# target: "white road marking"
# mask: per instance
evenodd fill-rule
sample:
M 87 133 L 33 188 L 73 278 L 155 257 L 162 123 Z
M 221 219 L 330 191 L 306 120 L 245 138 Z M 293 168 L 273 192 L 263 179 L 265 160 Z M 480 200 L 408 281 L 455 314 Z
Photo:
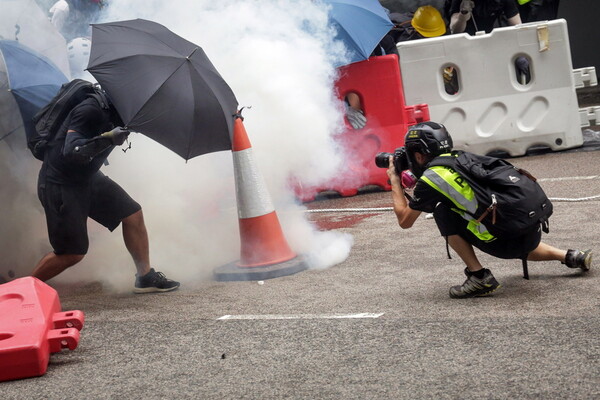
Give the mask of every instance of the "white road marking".
M 310 319 L 372 319 L 381 317 L 385 313 L 357 313 L 355 314 L 305 314 L 277 315 L 273 314 L 257 315 L 227 315 L 217 318 L 217 320 L 287 320 Z
M 538 181 L 543 182 L 564 181 L 585 180 L 589 180 L 598 179 L 600 176 L 596 175 L 597 176 L 583 176 L 567 177 L 547 178 L 539 178 Z

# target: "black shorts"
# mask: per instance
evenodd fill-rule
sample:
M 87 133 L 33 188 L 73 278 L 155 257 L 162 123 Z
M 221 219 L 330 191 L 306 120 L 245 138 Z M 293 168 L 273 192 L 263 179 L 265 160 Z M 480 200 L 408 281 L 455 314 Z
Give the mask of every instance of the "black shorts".
M 135 201 L 116 183 L 101 173 L 97 173 L 88 183 L 80 185 L 64 185 L 47 182 L 38 185 L 38 196 L 45 210 L 49 239 L 56 254 L 71 254 L 82 255 L 86 254 L 89 246 L 87 230 L 87 217 L 91 218 L 112 231 L 117 228 L 123 219 L 141 210 L 141 206 Z
M 458 235 L 475 247 L 486 253 L 499 258 L 506 259 L 521 259 L 525 257 L 539 245 L 542 233 L 541 226 L 525 234 L 509 238 L 500 238 L 487 242 L 480 239 L 467 229 L 468 222 L 458 214 L 442 203 L 438 203 L 434 211 L 435 220 L 441 235 L 445 237 L 454 235 Z

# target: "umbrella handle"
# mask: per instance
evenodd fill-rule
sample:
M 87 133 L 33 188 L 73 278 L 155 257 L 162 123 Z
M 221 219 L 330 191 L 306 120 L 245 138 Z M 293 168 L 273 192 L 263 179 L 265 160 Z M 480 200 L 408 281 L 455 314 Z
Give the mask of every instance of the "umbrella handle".
M 126 139 L 125 139 L 127 143 L 127 147 L 120 149 L 125 153 L 132 147 L 131 142 L 130 143 L 127 137 Z
M 236 118 L 240 118 L 243 122 L 244 118 L 242 115 L 242 112 L 244 109 L 245 108 L 251 109 L 253 107 L 251 106 L 243 106 L 234 114 L 232 115 Z

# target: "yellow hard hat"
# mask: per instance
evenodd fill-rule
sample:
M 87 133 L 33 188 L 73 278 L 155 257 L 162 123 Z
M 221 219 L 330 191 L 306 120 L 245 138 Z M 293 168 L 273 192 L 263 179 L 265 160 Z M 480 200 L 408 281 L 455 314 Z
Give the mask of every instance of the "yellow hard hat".
M 421 6 L 416 10 L 412 19 L 411 24 L 423 37 L 435 37 L 440 36 L 446 33 L 446 25 L 439 11 L 434 6 Z

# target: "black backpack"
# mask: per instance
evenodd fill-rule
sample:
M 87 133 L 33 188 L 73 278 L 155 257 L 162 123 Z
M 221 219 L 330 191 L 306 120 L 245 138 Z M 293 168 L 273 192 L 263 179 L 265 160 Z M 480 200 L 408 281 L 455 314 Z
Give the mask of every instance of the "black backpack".
M 35 125 L 35 132 L 28 132 L 27 141 L 27 145 L 34 157 L 42 161 L 44 160 L 44 155 L 48 145 L 59 131 L 61 126 L 73 108 L 88 97 L 95 97 L 103 109 L 108 109 L 108 101 L 97 85 L 81 79 L 75 79 L 62 85 L 57 95 L 32 118 Z
M 525 233 L 538 228 L 540 224 L 546 234 L 549 230 L 549 224 L 548 220 L 553 211 L 553 205 L 533 176 L 525 170 L 516 167 L 505 160 L 493 157 L 477 155 L 469 152 L 456 151 L 450 156 L 436 157 L 427 166 L 443 166 L 451 168 L 462 176 L 474 191 L 478 204 L 478 209 L 473 217 L 484 224 L 490 233 L 497 237 L 513 237 L 518 233 Z

